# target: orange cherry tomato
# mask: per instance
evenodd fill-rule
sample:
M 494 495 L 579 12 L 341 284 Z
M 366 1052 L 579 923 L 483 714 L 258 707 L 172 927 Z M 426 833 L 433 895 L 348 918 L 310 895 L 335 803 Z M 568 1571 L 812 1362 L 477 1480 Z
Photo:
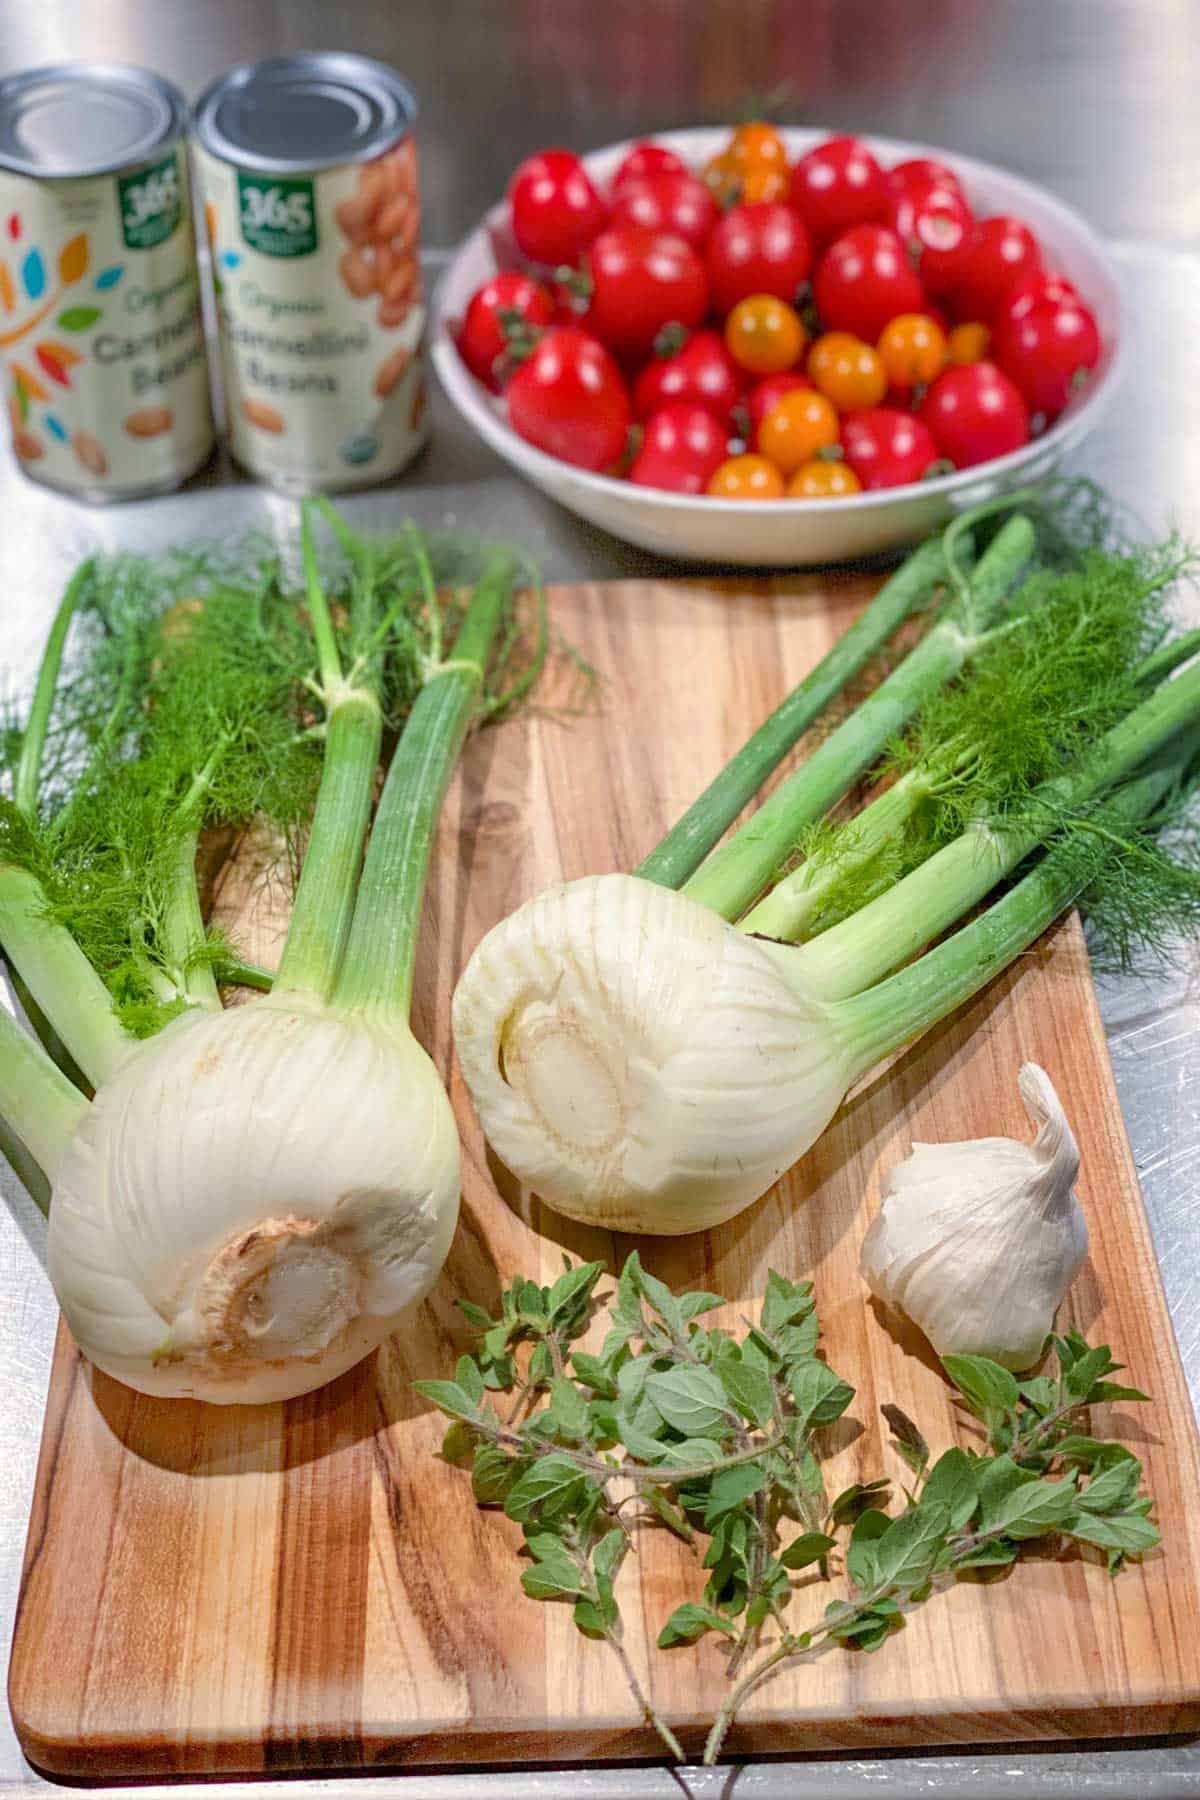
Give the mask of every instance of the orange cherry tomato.
M 788 486 L 787 495 L 794 498 L 817 498 L 844 497 L 861 492 L 861 484 L 855 473 L 844 460 L 833 458 L 816 458 L 805 463 L 795 472 Z
M 852 334 L 844 332 L 829 332 L 816 340 L 808 357 L 807 372 L 820 392 L 841 412 L 864 410 L 877 406 L 884 398 L 888 383 L 882 359 L 875 349 Z
M 711 496 L 727 499 L 754 500 L 781 498 L 784 493 L 784 481 L 779 469 L 763 455 L 744 454 L 726 460 L 717 469 L 709 480 L 707 492 Z
M 945 334 L 935 320 L 923 313 L 897 314 L 884 328 L 878 340 L 878 351 L 892 389 L 905 393 L 918 386 L 926 386 L 940 374 L 946 362 L 947 342 Z
M 745 170 L 740 179 L 739 201 L 746 203 L 764 203 L 786 201 L 790 190 L 790 177 L 786 169 L 773 167 L 765 164 L 757 164 Z
M 806 338 L 803 324 L 796 310 L 773 295 L 756 294 L 739 301 L 730 312 L 725 325 L 725 344 L 734 361 L 742 368 L 756 375 L 766 375 L 789 370 L 803 354 Z
M 783 396 L 765 417 L 759 427 L 757 441 L 760 451 L 786 475 L 790 475 L 815 457 L 819 451 L 837 443 L 839 434 L 839 420 L 833 405 L 826 396 L 814 390 L 797 389 Z
M 970 365 L 984 360 L 989 350 L 991 334 L 987 326 L 980 322 L 966 322 L 955 327 L 949 334 L 947 341 L 948 360 L 955 365 Z
M 745 123 L 736 128 L 727 153 L 746 171 L 755 167 L 769 167 L 782 171 L 787 171 L 787 153 L 783 140 L 775 127 L 760 121 Z

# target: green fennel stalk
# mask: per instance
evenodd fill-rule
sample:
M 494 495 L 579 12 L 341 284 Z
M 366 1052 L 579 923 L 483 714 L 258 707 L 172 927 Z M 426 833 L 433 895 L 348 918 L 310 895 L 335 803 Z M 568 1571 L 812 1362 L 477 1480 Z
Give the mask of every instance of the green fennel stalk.
M 915 610 L 926 604 L 945 580 L 946 564 L 941 538 L 926 541 L 892 575 L 854 623 L 739 750 L 634 873 L 668 887 L 681 887 L 785 755 L 833 700 Z M 966 562 L 972 556 L 969 541 L 959 552 Z
M 803 830 L 824 815 L 847 792 L 930 695 L 955 677 L 993 629 L 1004 599 L 1031 558 L 1035 547 L 1034 527 L 1019 514 L 1006 523 L 977 564 L 970 585 L 969 602 L 952 608 L 893 672 L 815 750 L 728 841 L 718 847 L 685 885 L 682 891 L 726 918 L 737 918 L 773 878 Z

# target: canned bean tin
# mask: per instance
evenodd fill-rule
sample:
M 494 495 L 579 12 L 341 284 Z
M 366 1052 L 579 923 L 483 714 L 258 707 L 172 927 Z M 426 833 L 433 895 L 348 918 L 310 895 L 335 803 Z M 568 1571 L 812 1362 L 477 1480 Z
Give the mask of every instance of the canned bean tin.
M 213 433 L 185 142 L 187 107 L 177 89 L 146 70 L 122 65 L 69 63 L 27 71 L 0 82 L 0 356 L 14 447 L 22 467 L 32 478 L 90 501 L 114 500 L 174 489 L 209 456 Z
M 195 110 L 197 157 L 211 247 L 229 439 L 234 455 L 251 473 L 289 492 L 346 489 L 381 481 L 405 467 L 423 443 L 426 431 L 420 349 L 424 321 L 418 255 L 419 209 L 412 92 L 390 67 L 354 54 L 314 53 L 274 58 L 233 69 L 202 96 Z

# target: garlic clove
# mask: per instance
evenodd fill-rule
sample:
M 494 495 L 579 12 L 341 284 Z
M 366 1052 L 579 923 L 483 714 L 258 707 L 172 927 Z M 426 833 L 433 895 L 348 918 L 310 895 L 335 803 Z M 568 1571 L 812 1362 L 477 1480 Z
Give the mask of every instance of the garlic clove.
M 1079 1165 L 1079 1150 L 1049 1076 L 1031 1062 L 1020 1069 L 1017 1086 L 1036 1133 L 1032 1145 L 998 1137 L 944 1144 L 915 1143 L 909 1157 L 885 1176 L 881 1210 L 864 1239 L 860 1267 L 869 1288 L 882 1300 L 907 1314 L 924 1332 L 939 1354 L 979 1354 L 1019 1371 L 1039 1359 L 1058 1306 L 1087 1252 L 1087 1228 L 1073 1188 Z

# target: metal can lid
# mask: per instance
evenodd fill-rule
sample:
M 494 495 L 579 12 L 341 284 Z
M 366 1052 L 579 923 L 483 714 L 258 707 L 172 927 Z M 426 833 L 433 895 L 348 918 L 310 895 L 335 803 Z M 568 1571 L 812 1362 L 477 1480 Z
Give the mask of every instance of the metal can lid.
M 0 167 L 34 177 L 65 178 L 104 174 L 143 163 L 180 137 L 187 120 L 186 102 L 176 88 L 153 72 L 131 65 L 70 61 L 28 70 L 0 82 Z
M 282 175 L 368 160 L 396 145 L 414 125 L 417 108 L 412 90 L 390 66 L 354 53 L 312 52 L 266 59 L 236 67 L 211 86 L 196 103 L 193 122 L 201 145 L 214 156 L 251 170 Z

